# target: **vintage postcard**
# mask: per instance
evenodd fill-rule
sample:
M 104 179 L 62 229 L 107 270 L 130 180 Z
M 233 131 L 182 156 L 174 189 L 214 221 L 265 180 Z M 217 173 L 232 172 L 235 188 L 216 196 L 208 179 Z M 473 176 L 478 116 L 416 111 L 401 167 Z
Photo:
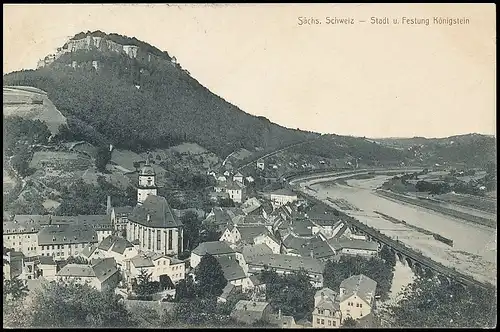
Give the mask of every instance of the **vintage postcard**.
M 496 21 L 495 4 L 3 4 L 3 327 L 8 328 L 329 328 L 496 328 L 497 319 Z

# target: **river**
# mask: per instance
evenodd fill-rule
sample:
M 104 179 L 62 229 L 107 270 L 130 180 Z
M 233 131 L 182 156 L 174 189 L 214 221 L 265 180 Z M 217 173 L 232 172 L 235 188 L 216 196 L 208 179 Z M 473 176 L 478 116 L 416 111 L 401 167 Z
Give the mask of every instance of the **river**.
M 453 267 L 461 272 L 472 276 L 479 281 L 488 281 L 496 286 L 496 229 L 491 228 L 440 214 L 433 211 L 384 198 L 375 194 L 373 190 L 391 177 L 386 175 L 378 175 L 369 179 L 348 179 L 343 184 L 330 182 L 321 182 L 321 180 L 304 181 L 300 183 L 301 190 L 322 200 L 327 204 L 335 206 L 332 202 L 327 201 L 327 198 L 336 199 L 344 199 L 359 210 L 342 210 L 347 214 L 393 238 L 398 240 L 436 261 L 446 266 Z M 436 240 L 432 236 L 424 234 L 413 228 L 400 224 L 396 224 L 377 215 L 374 210 L 416 226 L 442 235 L 455 241 L 453 248 Z

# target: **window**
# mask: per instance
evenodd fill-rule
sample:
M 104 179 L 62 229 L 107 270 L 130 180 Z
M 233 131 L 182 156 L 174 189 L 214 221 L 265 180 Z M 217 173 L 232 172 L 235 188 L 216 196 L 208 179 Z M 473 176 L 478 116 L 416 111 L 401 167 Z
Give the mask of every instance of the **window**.
M 168 232 L 168 250 L 172 250 L 172 239 L 173 231 L 170 229 Z
M 157 242 L 156 249 L 159 250 L 160 250 L 161 246 L 161 234 L 160 230 L 157 230 L 156 232 Z M 165 261 L 164 264 L 165 266 Z
M 332 326 L 332 321 L 330 320 L 328 320 L 328 325 L 331 326 Z
M 324 325 L 324 319 L 321 319 L 321 324 Z
M 362 308 L 362 303 L 361 304 L 360 302 L 359 307 Z
M 320 324 L 320 319 L 318 317 L 317 322 L 317 324 Z
M 359 307 L 359 303 L 356 303 L 356 307 Z
M 151 250 L 151 246 L 152 230 L 150 229 L 148 229 L 148 249 Z
M 334 327 L 335 325 L 336 327 L 336 321 L 334 319 L 332 323 Z

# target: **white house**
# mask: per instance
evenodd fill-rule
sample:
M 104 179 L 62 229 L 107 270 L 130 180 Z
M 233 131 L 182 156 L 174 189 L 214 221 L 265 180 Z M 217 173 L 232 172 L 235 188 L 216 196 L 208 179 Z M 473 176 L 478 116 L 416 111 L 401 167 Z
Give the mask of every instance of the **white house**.
M 314 300 L 315 300 L 315 305 L 314 310 L 312 316 L 312 328 L 339 328 L 341 325 L 342 317 L 342 313 L 340 309 L 340 306 L 337 300 L 337 295 L 334 291 L 329 288 L 322 288 L 316 292 Z
M 377 283 L 373 280 L 361 274 L 359 275 L 352 276 L 342 281 L 340 288 L 339 297 L 340 309 L 342 313 L 342 320 L 344 320 L 348 317 L 355 319 L 359 319 L 371 313 L 372 309 L 374 308 Z
M 270 193 L 270 199 L 274 205 L 278 206 L 282 206 L 296 201 L 298 200 L 297 194 L 296 194 L 290 190 L 286 189 L 280 189 Z
M 254 241 L 253 241 L 255 245 L 264 244 L 268 246 L 274 254 L 280 254 L 281 245 L 277 239 L 269 233 L 262 233 L 254 238 Z
M 84 248 L 88 244 L 98 243 L 98 237 L 96 231 L 87 225 L 69 224 L 60 224 L 43 227 L 38 233 L 38 252 L 42 256 L 52 256 L 56 260 L 64 260 L 71 256 L 77 256 Z
M 217 185 L 213 188 L 216 193 L 227 193 L 229 198 L 233 200 L 236 203 L 242 203 L 244 199 L 245 191 L 245 187 L 242 183 L 234 181 L 224 181 L 226 182 L 219 181 Z
M 242 183 L 242 184 L 244 183 L 244 179 L 243 175 L 239 172 L 237 172 L 233 177 L 233 181 Z
M 256 164 L 257 169 L 262 170 L 266 169 L 265 168 L 265 164 L 263 160 L 258 160 Z
M 128 281 L 130 281 L 137 278 L 143 270 L 151 274 L 151 281 L 158 281 L 161 283 L 168 283 L 168 277 L 174 285 L 175 284 L 185 278 L 185 263 L 173 257 L 169 257 L 162 254 L 151 252 L 143 252 L 130 259 L 125 260 L 125 269 Z

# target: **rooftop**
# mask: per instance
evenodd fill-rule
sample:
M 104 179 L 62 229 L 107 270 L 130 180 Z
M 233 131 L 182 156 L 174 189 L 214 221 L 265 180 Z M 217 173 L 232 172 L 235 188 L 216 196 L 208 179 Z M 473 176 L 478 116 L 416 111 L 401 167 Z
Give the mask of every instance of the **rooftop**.
M 245 273 L 240 265 L 235 260 L 228 257 L 216 257 L 217 260 L 221 266 L 226 280 L 230 281 L 242 279 L 246 277 Z
M 348 249 L 368 250 L 373 251 L 378 251 L 378 245 L 376 242 L 358 239 L 338 238 L 333 238 L 328 240 L 327 241 L 329 246 L 335 250 Z
M 231 317 L 239 322 L 243 322 L 247 324 L 251 324 L 263 318 L 264 311 L 270 304 L 266 302 L 259 302 L 243 300 L 239 300 L 231 313 Z
M 58 225 L 50 225 L 43 228 L 38 232 L 38 245 L 51 245 L 64 244 L 87 243 L 97 243 L 98 241 L 96 230 L 86 225 L 64 224 Z
M 131 221 L 147 227 L 160 228 L 171 228 L 182 227 L 182 223 L 175 217 L 166 199 L 163 196 L 149 195 L 143 203 L 143 204 L 135 207 L 132 213 L 129 217 L 130 222 Z
M 113 235 L 110 235 L 101 241 L 98 246 L 99 249 L 107 251 L 111 249 L 114 252 L 121 254 L 123 254 L 127 248 L 132 248 L 135 246 L 134 245 L 125 239 L 121 237 Z
M 230 247 L 228 243 L 221 241 L 213 241 L 211 242 L 205 242 L 198 245 L 192 252 L 200 256 L 204 256 L 206 254 L 216 255 L 227 254 L 231 254 L 236 252 Z
M 375 296 L 376 289 L 377 285 L 376 281 L 373 280 L 362 274 L 349 277 L 341 282 L 340 287 L 341 291 L 339 300 L 341 302 L 350 297 L 356 295 L 362 299 L 367 303 L 371 304 Z
M 267 265 L 268 267 L 282 270 L 297 271 L 303 268 L 306 272 L 316 274 L 322 274 L 324 267 L 322 263 L 316 259 L 308 257 L 293 256 L 289 255 L 277 254 L 270 254 L 268 255 L 264 255 L 250 256 L 247 262 L 249 266 L 250 265 L 257 266 L 262 266 Z

